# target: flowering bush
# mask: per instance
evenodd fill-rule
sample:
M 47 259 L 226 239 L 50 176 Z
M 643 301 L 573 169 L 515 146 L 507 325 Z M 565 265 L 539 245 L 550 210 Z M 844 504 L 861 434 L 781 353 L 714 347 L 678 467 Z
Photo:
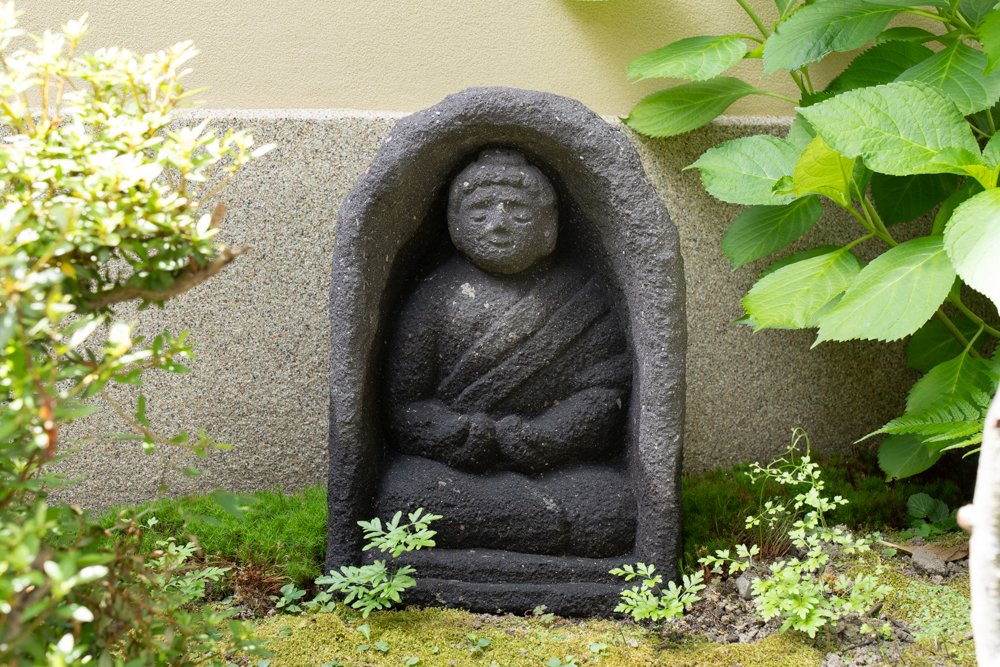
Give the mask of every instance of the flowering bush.
M 131 436 L 149 450 L 159 445 L 180 446 L 200 455 L 219 445 L 205 435 L 161 437 L 151 427 L 142 395 L 133 413 L 120 406 L 104 391 L 109 383 L 140 384 L 146 371 L 186 372 L 183 362 L 191 354 L 185 335 L 133 336 L 133 325 L 116 316 L 115 307 L 123 302 L 161 303 L 217 273 L 246 249 L 222 247 L 215 242 L 224 210 L 212 200 L 253 153 L 251 137 L 234 131 L 218 137 L 203 124 L 193 128 L 170 129 L 185 95 L 180 82 L 195 51 L 189 42 L 147 56 L 112 47 L 85 54 L 77 51 L 87 28 L 86 17 L 32 39 L 34 47 L 14 48 L 21 35 L 13 3 L 1 3 L 0 14 L 0 120 L 7 130 L 0 146 L 0 590 L 0 664 L 68 664 L 92 658 L 100 664 L 184 664 L 218 660 L 224 634 L 237 646 L 247 638 L 239 625 L 227 629 L 216 612 L 194 613 L 188 607 L 198 591 L 180 584 L 192 575 L 176 558 L 143 558 L 137 520 L 125 516 L 112 531 L 103 531 L 79 511 L 48 506 L 45 491 L 58 482 L 46 467 L 59 455 L 61 424 L 96 410 L 95 399 L 102 398 L 133 427 Z

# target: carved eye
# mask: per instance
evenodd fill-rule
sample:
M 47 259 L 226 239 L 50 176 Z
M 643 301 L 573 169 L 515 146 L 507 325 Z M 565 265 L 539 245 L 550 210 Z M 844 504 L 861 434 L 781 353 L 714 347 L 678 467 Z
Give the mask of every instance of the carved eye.
M 519 223 L 525 223 L 531 221 L 531 215 L 530 211 L 524 208 L 519 207 L 511 209 L 511 219 Z

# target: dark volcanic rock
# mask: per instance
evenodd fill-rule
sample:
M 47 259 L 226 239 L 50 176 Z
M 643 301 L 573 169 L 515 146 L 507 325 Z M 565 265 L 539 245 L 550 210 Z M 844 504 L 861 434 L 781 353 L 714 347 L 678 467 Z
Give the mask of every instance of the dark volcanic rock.
M 624 562 L 655 562 L 662 572 L 675 572 L 680 543 L 679 479 L 683 421 L 685 324 L 682 271 L 676 231 L 625 136 L 577 102 L 549 94 L 500 88 L 466 90 L 401 121 L 340 209 L 330 299 L 332 323 L 328 568 L 363 560 L 358 520 L 422 506 L 445 517 L 436 525 L 439 547 L 404 557 L 418 568 L 418 586 L 410 601 L 454 605 L 482 611 L 528 611 L 541 604 L 561 615 L 609 614 L 621 587 L 606 570 Z

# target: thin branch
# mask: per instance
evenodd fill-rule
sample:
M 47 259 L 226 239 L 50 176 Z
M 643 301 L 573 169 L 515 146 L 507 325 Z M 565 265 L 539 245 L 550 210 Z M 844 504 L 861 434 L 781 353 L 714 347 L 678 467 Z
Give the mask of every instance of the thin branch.
M 983 359 L 982 355 L 971 345 L 975 340 L 975 336 L 971 342 L 953 322 L 944 311 L 942 306 L 935 312 L 935 316 L 940 320 L 957 341 L 958 340 L 964 347 L 969 350 L 971 356 L 979 359 Z M 982 332 L 981 328 L 976 337 Z
M 988 324 L 980 317 L 965 305 L 958 294 L 952 293 L 948 298 L 962 313 L 976 324 L 982 327 L 987 333 L 996 338 L 1000 338 L 1000 330 Z
M 167 289 L 159 290 L 129 286 L 122 286 L 95 294 L 87 303 L 88 309 L 95 310 L 126 301 L 140 300 L 159 302 L 172 298 L 190 290 L 220 272 L 237 257 L 251 250 L 250 246 L 224 247 L 217 257 L 203 267 L 188 266 Z
M 737 0 L 737 2 L 762 34 L 765 39 L 769 36 L 769 31 L 757 15 L 749 6 L 745 0 Z
M 212 198 L 217 195 L 225 189 L 235 177 L 235 171 L 224 178 L 224 179 L 205 194 L 198 197 L 199 202 L 199 206 L 210 200 Z

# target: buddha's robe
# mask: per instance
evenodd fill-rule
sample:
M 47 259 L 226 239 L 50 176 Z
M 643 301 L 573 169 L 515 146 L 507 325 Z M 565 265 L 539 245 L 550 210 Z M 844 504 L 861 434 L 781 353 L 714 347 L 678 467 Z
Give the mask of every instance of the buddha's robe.
M 628 553 L 635 538 L 635 503 L 620 454 L 631 363 L 616 312 L 598 280 L 577 267 L 555 263 L 512 276 L 492 276 L 457 256 L 433 272 L 416 287 L 397 316 L 387 351 L 386 376 L 390 456 L 380 486 L 376 509 L 380 515 L 421 506 L 442 515 L 436 539 L 440 548 L 483 548 L 546 554 L 607 557 Z
M 425 457 L 475 472 L 500 469 L 540 472 L 565 463 L 601 458 L 622 442 L 621 426 L 631 367 L 616 313 L 598 280 L 575 267 L 564 265 L 545 266 L 514 276 L 495 276 L 482 271 L 461 258 L 454 258 L 423 280 L 401 309 L 389 346 L 387 370 L 390 428 L 395 450 Z

